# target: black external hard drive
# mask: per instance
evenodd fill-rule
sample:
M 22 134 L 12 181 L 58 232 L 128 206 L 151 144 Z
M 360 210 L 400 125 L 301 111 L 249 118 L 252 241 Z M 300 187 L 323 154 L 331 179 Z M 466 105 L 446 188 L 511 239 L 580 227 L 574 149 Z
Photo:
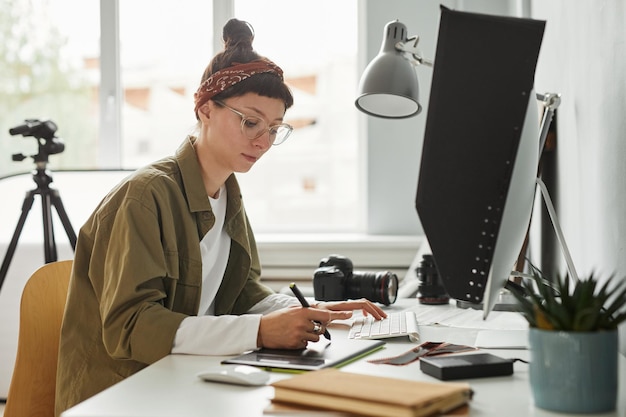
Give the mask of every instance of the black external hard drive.
M 479 354 L 449 355 L 444 356 L 420 357 L 420 369 L 425 373 L 441 380 L 450 380 L 513 375 L 513 361 L 490 354 L 486 353 Z

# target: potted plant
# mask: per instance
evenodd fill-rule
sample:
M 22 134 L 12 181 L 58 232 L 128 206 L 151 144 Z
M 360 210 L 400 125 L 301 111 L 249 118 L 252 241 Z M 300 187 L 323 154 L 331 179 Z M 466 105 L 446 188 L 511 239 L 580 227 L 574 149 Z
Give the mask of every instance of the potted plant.
M 522 313 L 529 323 L 530 375 L 531 390 L 536 406 L 553 411 L 573 413 L 597 413 L 615 410 L 618 390 L 618 325 L 626 319 L 626 279 L 617 282 L 613 276 L 601 282 L 593 274 L 572 284 L 567 276 L 551 281 L 544 278 L 539 270 L 531 265 L 532 278 L 522 284 L 523 292 L 515 293 Z

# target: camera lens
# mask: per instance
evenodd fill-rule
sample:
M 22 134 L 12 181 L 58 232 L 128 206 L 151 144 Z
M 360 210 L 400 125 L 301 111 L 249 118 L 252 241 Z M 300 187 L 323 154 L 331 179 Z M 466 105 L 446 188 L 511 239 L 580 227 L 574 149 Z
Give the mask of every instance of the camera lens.
M 353 272 L 352 276 L 346 280 L 346 294 L 349 299 L 365 298 L 371 301 L 381 303 L 385 305 L 389 305 L 395 302 L 397 297 L 398 283 L 398 279 L 396 275 L 388 271 L 369 273 L 367 272 Z

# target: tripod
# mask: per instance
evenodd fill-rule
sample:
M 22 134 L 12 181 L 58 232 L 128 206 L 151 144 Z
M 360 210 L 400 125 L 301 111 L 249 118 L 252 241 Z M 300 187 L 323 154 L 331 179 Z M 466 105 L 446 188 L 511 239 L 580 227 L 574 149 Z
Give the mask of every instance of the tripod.
M 35 195 L 41 195 L 44 235 L 44 245 L 45 263 L 53 262 L 57 260 L 57 253 L 52 218 L 51 208 L 54 206 L 64 227 L 73 249 L 75 249 L 76 241 L 76 236 L 65 210 L 61 199 L 58 190 L 48 187 L 53 180 L 46 168 L 46 162 L 37 162 L 37 168 L 33 173 L 33 179 L 37 185 L 37 188 L 27 192 L 23 202 L 21 215 L 18 222 L 0 270 L 0 291 L 1 289 L 18 242 L 22 230 L 29 212 L 33 205 Z
M 57 253 L 51 211 L 53 205 L 64 227 L 73 250 L 75 249 L 77 239 L 64 207 L 58 191 L 49 186 L 53 180 L 47 168 L 48 155 L 62 152 L 64 148 L 63 143 L 53 135 L 57 127 L 52 121 L 42 122 L 35 119 L 31 119 L 25 124 L 9 130 L 11 134 L 21 134 L 25 136 L 35 136 L 39 143 L 39 153 L 33 156 L 37 168 L 33 173 L 33 179 L 38 187 L 27 192 L 23 202 L 21 214 L 0 270 L 0 291 L 3 284 L 15 251 L 19 238 L 29 212 L 34 202 L 35 195 L 41 195 L 42 208 L 44 235 L 44 247 L 45 263 L 57 261 Z M 26 156 L 19 154 L 13 156 L 13 160 L 23 160 Z

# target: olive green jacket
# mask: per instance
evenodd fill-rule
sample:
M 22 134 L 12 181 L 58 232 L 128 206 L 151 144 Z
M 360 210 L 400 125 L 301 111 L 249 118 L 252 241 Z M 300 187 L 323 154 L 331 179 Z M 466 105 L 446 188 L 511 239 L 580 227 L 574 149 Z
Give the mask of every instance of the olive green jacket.
M 80 230 L 61 334 L 56 393 L 56 414 L 118 382 L 170 353 L 179 324 L 186 316 L 198 314 L 202 276 L 202 262 L 199 242 L 214 224 L 215 220 L 201 177 L 201 171 L 193 145 L 193 138 L 187 138 L 173 157 L 166 158 L 136 172 L 113 189 L 103 200 Z M 255 240 L 242 204 L 240 190 L 234 175 L 227 180 L 227 207 L 225 227 L 232 240 L 229 258 L 223 281 L 216 296 L 215 315 L 245 313 L 255 304 L 270 294 L 271 290 L 259 283 L 260 267 Z

